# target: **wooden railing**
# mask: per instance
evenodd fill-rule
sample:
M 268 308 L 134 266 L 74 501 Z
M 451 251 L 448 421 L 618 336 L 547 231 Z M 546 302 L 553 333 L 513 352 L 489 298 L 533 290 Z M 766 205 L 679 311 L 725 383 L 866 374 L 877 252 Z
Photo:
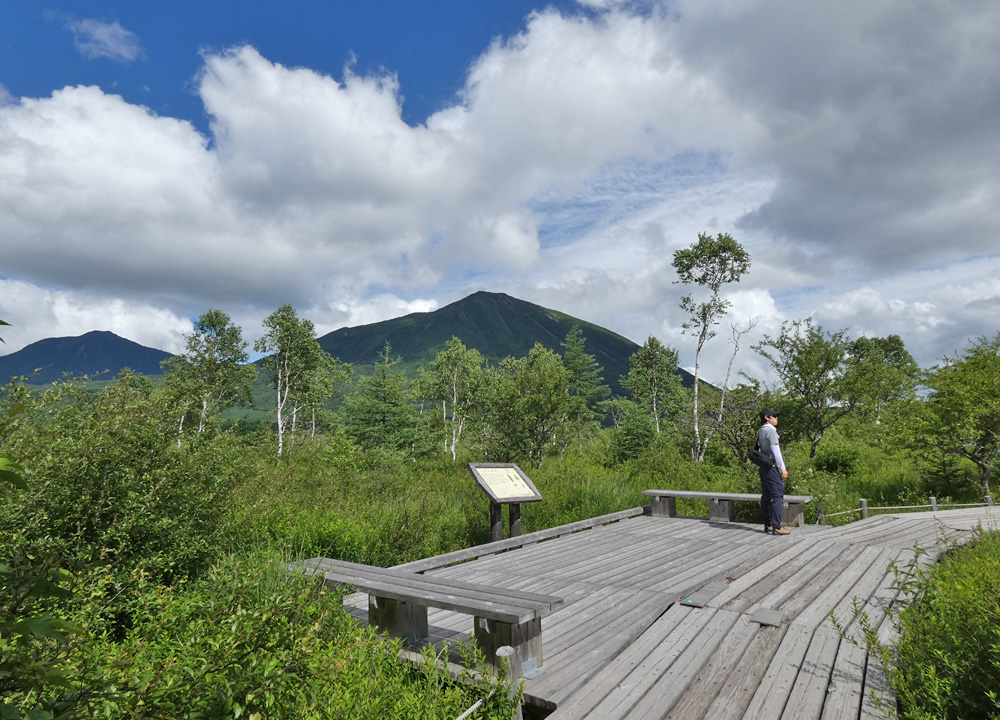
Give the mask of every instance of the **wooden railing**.
M 942 508 L 981 507 L 993 506 L 992 496 L 986 495 L 983 503 L 939 503 L 936 497 L 930 496 L 926 505 L 886 506 L 870 506 L 865 498 L 860 499 L 859 507 L 835 513 L 824 514 L 824 519 L 853 513 L 860 513 L 862 519 L 868 519 L 870 510 L 921 510 L 929 508 L 933 513 Z

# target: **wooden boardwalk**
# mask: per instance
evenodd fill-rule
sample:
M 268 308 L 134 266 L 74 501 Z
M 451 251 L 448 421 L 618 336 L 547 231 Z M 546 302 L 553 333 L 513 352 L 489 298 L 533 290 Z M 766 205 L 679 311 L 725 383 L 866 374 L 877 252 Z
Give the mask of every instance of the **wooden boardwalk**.
M 784 537 L 765 535 L 758 526 L 737 523 L 719 524 L 692 518 L 651 518 L 635 512 L 618 514 L 614 522 L 548 539 L 555 532 L 528 535 L 523 546 L 515 539 L 400 566 L 453 578 L 563 597 L 565 606 L 543 620 L 544 674 L 525 682 L 525 702 L 551 712 L 550 720 L 688 718 L 878 718 L 869 690 L 889 699 L 882 674 L 864 651 L 840 637 L 829 617 L 831 610 L 846 626 L 850 636 L 860 635 L 851 622 L 852 603 L 859 603 L 885 639 L 892 633 L 884 612 L 897 599 L 889 563 L 907 565 L 915 556 L 915 544 L 928 552 L 917 560 L 931 563 L 949 543 L 967 541 L 974 526 L 1000 530 L 1000 507 L 935 512 L 882 515 L 841 527 L 805 526 Z M 468 636 L 472 619 L 451 611 L 430 611 L 431 638 L 441 643 Z

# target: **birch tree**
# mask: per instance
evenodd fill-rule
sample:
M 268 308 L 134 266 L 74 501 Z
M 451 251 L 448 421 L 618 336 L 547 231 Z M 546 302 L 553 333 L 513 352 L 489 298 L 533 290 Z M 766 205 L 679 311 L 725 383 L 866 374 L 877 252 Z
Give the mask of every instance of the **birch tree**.
M 677 250 L 674 254 L 673 265 L 679 277 L 678 282 L 688 285 L 696 285 L 710 291 L 706 300 L 696 301 L 690 293 L 681 299 L 680 308 L 689 314 L 689 318 L 682 326 L 685 332 L 691 331 L 697 338 L 694 373 L 693 398 L 693 419 L 694 442 L 692 449 L 692 459 L 699 463 L 703 461 L 710 433 L 702 437 L 700 422 L 699 394 L 701 353 L 706 342 L 716 334 L 712 328 L 732 305 L 720 296 L 723 285 L 739 281 L 750 269 L 751 258 L 745 249 L 728 234 L 720 234 L 715 237 L 702 233 L 695 244 L 688 248 Z
M 457 446 L 470 416 L 479 402 L 483 383 L 483 372 L 484 358 L 478 350 L 466 348 L 459 338 L 453 336 L 442 350 L 421 374 L 420 383 L 427 398 L 433 402 L 440 402 L 444 432 L 444 451 L 450 454 L 454 463 L 457 458 Z
M 271 372 L 271 384 L 276 391 L 276 408 L 279 456 L 283 455 L 285 434 L 290 431 L 292 443 L 300 409 L 308 405 L 308 388 L 316 383 L 316 371 L 329 361 L 330 356 L 322 350 L 315 338 L 315 330 L 312 321 L 298 318 L 292 305 L 285 304 L 265 319 L 263 325 L 267 332 L 254 345 L 258 352 L 269 354 L 262 361 L 263 367 Z
M 210 419 L 231 406 L 252 403 L 252 384 L 256 374 L 255 368 L 248 364 L 247 343 L 243 340 L 241 328 L 233 323 L 227 314 L 214 308 L 200 316 L 194 325 L 194 332 L 185 337 L 186 353 L 168 359 L 162 364 L 166 371 L 165 384 L 168 395 L 173 394 L 180 400 L 181 414 L 178 420 L 178 443 L 183 429 L 185 415 L 192 409 L 197 421 L 197 433 L 205 432 Z

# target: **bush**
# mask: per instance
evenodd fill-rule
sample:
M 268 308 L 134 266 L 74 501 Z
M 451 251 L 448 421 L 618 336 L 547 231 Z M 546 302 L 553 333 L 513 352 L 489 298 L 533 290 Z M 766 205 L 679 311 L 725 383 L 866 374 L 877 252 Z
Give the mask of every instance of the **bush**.
M 1000 532 L 984 533 L 974 544 L 949 551 L 929 573 L 915 580 L 916 600 L 899 615 L 900 637 L 896 667 L 892 676 L 905 718 L 950 718 L 965 720 L 980 718 L 1000 718 L 1000 568 Z
M 125 372 L 101 393 L 91 394 L 78 384 L 57 388 L 58 395 L 40 404 L 10 440 L 26 469 L 26 477 L 36 489 L 26 501 L 31 508 L 15 507 L 11 512 L 24 514 L 23 529 L 26 540 L 58 543 L 74 570 L 98 564 L 112 564 L 126 575 L 138 567 L 167 583 L 199 573 L 213 559 L 213 542 L 235 476 L 240 472 L 241 453 L 228 438 L 203 438 L 178 451 L 171 409 L 146 379 Z
M 905 720 L 1000 720 L 1000 531 L 984 533 L 967 546 L 951 549 L 930 570 L 919 569 L 917 561 L 907 568 L 893 567 L 896 577 L 895 587 L 914 600 L 899 613 L 890 613 L 890 618 L 900 636 L 895 646 L 887 646 L 878 640 L 877 631 L 868 624 L 866 616 L 856 607 L 854 617 L 864 632 L 868 651 L 880 659 L 897 697 L 899 716 Z
M 455 717 L 479 699 L 487 699 L 482 718 L 509 718 L 512 710 L 509 683 L 491 695 L 492 684 L 473 680 L 471 670 L 460 683 L 452 683 L 439 658 L 428 652 L 420 670 L 399 663 L 400 643 L 359 627 L 343 610 L 339 594 L 324 589 L 310 577 L 286 573 L 278 563 L 224 558 L 202 579 L 168 588 L 145 581 L 135 584 L 137 617 L 134 627 L 118 640 L 107 633 L 93 635 L 88 643 L 76 643 L 66 664 L 73 667 L 72 678 L 29 688 L 13 688 L 0 707 L 0 717 L 21 718 L 20 710 L 32 711 L 23 718 L 80 717 L 179 720 L 230 718 L 325 718 Z M 75 613 L 83 624 L 104 601 L 103 586 L 97 577 L 96 590 L 79 597 Z M 470 655 L 467 660 L 472 671 L 486 671 L 480 659 Z

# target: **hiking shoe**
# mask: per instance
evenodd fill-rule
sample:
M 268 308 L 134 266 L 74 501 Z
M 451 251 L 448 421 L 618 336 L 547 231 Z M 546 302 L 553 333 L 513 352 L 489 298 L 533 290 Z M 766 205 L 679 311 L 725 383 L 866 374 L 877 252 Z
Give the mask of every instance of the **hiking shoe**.
M 771 533 L 778 535 L 786 535 L 790 534 L 790 530 L 784 526 L 777 528 L 772 528 Z
M 772 531 L 772 527 L 768 525 L 765 525 L 764 528 L 763 532 L 766 534 L 770 534 Z

